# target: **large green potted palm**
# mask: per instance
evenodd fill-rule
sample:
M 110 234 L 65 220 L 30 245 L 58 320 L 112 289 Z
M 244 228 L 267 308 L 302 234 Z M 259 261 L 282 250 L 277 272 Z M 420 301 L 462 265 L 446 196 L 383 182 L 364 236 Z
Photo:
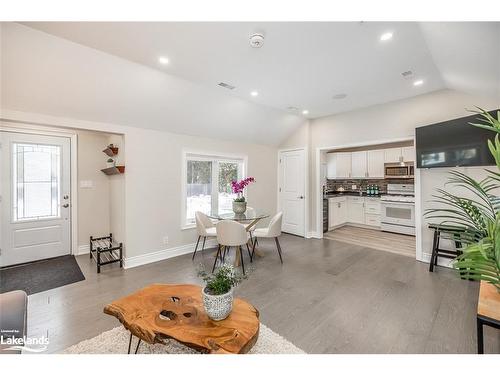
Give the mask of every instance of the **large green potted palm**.
M 460 241 L 466 245 L 459 256 L 454 260 L 453 265 L 463 276 L 466 269 L 468 279 L 483 280 L 493 284 L 500 294 L 500 198 L 495 194 L 495 190 L 500 188 L 500 111 L 497 112 L 497 119 L 485 110 L 478 108 L 478 122 L 471 125 L 486 129 L 497 133 L 494 142 L 488 140 L 488 147 L 496 162 L 496 170 L 487 170 L 487 177 L 480 181 L 474 179 L 458 171 L 451 171 L 447 184 L 468 192 L 467 197 L 453 194 L 443 189 L 438 189 L 433 201 L 439 207 L 426 210 L 425 216 L 429 219 L 441 219 L 440 224 L 460 233 Z

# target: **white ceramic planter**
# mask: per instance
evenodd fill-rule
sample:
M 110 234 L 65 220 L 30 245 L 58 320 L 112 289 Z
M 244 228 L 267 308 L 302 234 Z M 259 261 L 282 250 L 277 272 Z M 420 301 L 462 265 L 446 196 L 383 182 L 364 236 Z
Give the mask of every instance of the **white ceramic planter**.
M 233 305 L 233 288 L 228 293 L 221 295 L 213 295 L 205 293 L 205 288 L 203 288 L 202 293 L 203 301 L 205 310 L 209 318 L 216 321 L 223 320 L 231 313 Z

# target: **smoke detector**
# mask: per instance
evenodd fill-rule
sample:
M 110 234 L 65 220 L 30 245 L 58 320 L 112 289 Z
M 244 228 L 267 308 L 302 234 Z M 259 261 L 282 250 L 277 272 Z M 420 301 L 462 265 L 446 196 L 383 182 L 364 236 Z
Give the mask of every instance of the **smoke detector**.
M 261 48 L 264 43 L 264 35 L 260 33 L 255 33 L 250 36 L 250 44 L 252 48 Z

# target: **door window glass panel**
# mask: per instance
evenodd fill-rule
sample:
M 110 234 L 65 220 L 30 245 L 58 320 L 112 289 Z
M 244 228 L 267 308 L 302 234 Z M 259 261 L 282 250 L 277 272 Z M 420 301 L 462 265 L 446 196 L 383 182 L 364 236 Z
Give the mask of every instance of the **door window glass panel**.
M 30 144 L 14 143 L 12 163 L 13 171 L 13 221 L 34 220 L 55 218 L 60 216 L 61 163 L 60 157 L 61 153 L 61 147 L 54 145 Z
M 192 160 L 187 160 L 187 180 L 186 191 L 187 195 L 186 204 L 186 221 L 191 223 L 194 222 L 195 214 L 196 210 L 210 215 L 212 200 L 212 161 Z

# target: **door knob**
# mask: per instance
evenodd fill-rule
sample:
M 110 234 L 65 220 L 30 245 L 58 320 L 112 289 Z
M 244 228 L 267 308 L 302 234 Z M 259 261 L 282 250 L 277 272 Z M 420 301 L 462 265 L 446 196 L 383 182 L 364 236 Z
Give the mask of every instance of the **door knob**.
M 298 199 L 304 199 L 304 196 L 299 196 Z
M 64 208 L 68 208 L 69 206 L 69 204 L 64 204 L 63 206 Z

